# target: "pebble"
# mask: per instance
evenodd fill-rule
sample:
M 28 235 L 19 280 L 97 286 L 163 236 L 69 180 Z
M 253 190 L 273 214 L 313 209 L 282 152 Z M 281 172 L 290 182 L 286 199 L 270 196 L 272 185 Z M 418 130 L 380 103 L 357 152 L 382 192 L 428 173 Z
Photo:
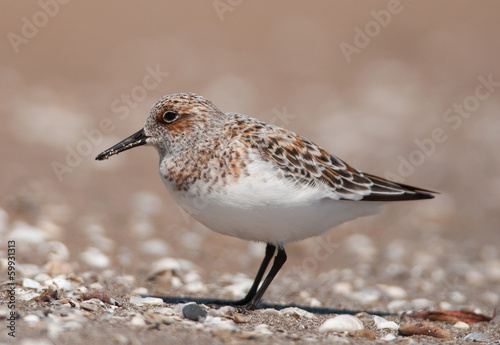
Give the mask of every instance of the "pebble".
M 389 302 L 387 305 L 388 310 L 391 312 L 396 312 L 403 311 L 409 309 L 410 305 L 410 304 L 408 301 L 404 300 L 396 300 Z
M 137 295 L 144 295 L 148 294 L 148 289 L 145 287 L 138 287 L 132 290 L 132 294 Z
M 254 332 L 263 335 L 272 335 L 273 333 L 269 328 L 269 326 L 265 324 L 260 324 L 256 326 L 255 325 Z
M 285 308 L 280 311 L 280 315 L 288 315 L 296 318 L 303 317 L 310 319 L 313 319 L 317 317 L 313 314 L 303 309 L 302 309 L 295 307 L 287 307 L 289 308 Z
M 177 314 L 173 308 L 167 307 L 163 307 L 161 308 L 157 308 L 154 310 L 157 314 L 158 313 L 171 316 Z
M 140 245 L 140 249 L 143 254 L 154 256 L 163 257 L 168 255 L 172 251 L 167 245 L 164 241 L 157 239 L 152 239 L 142 242 Z
M 415 323 L 410 323 L 399 327 L 398 333 L 402 335 L 408 336 L 415 335 L 424 335 L 433 337 L 438 338 L 446 339 L 453 338 L 453 336 L 450 332 L 443 328 L 431 323 L 427 322 L 413 322 Z
M 381 340 L 386 341 L 393 341 L 397 338 L 396 337 L 394 334 L 390 333 L 388 334 L 387 334 L 381 338 Z
M 366 312 L 359 312 L 354 315 L 354 316 L 361 320 L 363 322 L 368 323 L 366 322 L 371 322 L 373 320 L 373 316 L 369 314 Z
M 222 315 L 227 316 L 231 316 L 235 314 L 236 310 L 236 308 L 231 306 L 224 306 L 218 309 L 222 314 Z
M 31 264 L 19 264 L 17 267 L 22 276 L 27 277 L 33 277 L 41 272 L 41 268 L 37 265 Z
M 36 297 L 40 296 L 40 294 L 32 291 L 27 291 L 19 289 L 19 292 L 17 288 L 16 289 L 17 299 L 24 301 L 29 301 Z
M 364 305 L 368 305 L 373 304 L 379 301 L 382 297 L 380 291 L 370 288 L 372 289 L 367 289 L 351 294 L 350 297 L 356 300 Z
M 85 300 L 97 299 L 103 302 L 107 302 L 110 303 L 111 298 L 107 292 L 106 290 L 89 290 L 82 294 L 82 299 Z
M 72 273 L 73 273 L 73 269 L 70 263 L 62 261 L 57 260 L 55 261 L 50 261 L 45 264 L 44 267 L 50 278 L 50 276 L 68 275 Z
M 490 342 L 493 340 L 491 336 L 487 334 L 483 333 L 475 332 L 464 337 L 464 340 L 468 341 L 477 342 Z
M 68 298 L 58 300 L 58 302 L 62 304 L 67 304 L 72 307 L 80 308 L 80 304 L 76 301 L 72 299 Z
M 391 263 L 385 266 L 384 272 L 388 277 L 400 279 L 407 279 L 409 278 L 409 274 L 410 268 L 407 266 L 402 264 L 396 263 Z
M 104 287 L 101 283 L 97 282 L 95 282 L 89 285 L 90 290 L 91 289 L 96 290 L 103 290 L 104 288 Z
M 314 308 L 318 308 L 322 306 L 321 300 L 320 302 L 317 298 L 312 297 L 312 298 L 307 299 L 308 302 L 310 306 Z
M 149 297 L 145 297 L 145 298 L 138 296 L 132 296 L 129 301 L 131 304 L 139 306 L 146 305 L 163 305 L 164 303 L 162 299 L 161 298 Z
M 388 285 L 383 284 L 379 284 L 378 283 L 377 288 L 389 297 L 394 300 L 401 300 L 407 298 L 407 291 L 402 288 L 398 286 Z
M 244 316 L 244 315 L 239 314 L 235 314 L 233 317 L 233 322 L 237 324 L 246 323 L 250 322 L 250 320 L 249 318 Z
M 230 294 L 236 298 L 241 298 L 245 296 L 247 292 L 253 284 L 253 280 L 249 278 L 243 274 L 237 274 L 229 277 L 227 274 L 224 278 L 231 283 L 223 288 L 224 292 Z
M 439 309 L 444 310 L 451 310 L 453 309 L 453 305 L 448 302 L 444 301 L 440 301 L 442 302 L 439 302 Z
M 424 298 L 420 298 L 416 299 L 414 299 L 411 301 L 412 307 L 418 310 L 428 309 L 435 304 L 434 303 L 434 302 Z
M 80 258 L 83 262 L 92 267 L 100 269 L 104 269 L 109 267 L 110 263 L 110 259 L 103 253 L 98 249 L 94 247 L 90 247 L 80 254 Z
M 200 281 L 195 281 L 197 282 L 192 282 L 185 285 L 185 290 L 191 293 L 197 293 L 203 291 L 204 291 L 207 289 L 205 285 Z
M 143 317 L 139 315 L 134 315 L 136 316 L 133 316 L 130 322 L 130 323 L 132 326 L 141 327 L 146 326 L 146 322 L 144 318 Z
M 96 236 L 92 238 L 91 239 L 91 244 L 102 251 L 107 252 L 111 252 L 115 247 L 116 246 L 115 241 L 109 238 L 102 236 Z
M 80 302 L 80 307 L 85 310 L 89 311 L 94 312 L 98 311 L 101 307 L 105 307 L 105 305 L 101 300 L 94 298 L 89 300 Z
M 166 257 L 156 261 L 151 265 L 152 269 L 148 275 L 148 280 L 159 278 L 161 276 L 166 276 L 170 279 L 179 277 L 183 282 L 187 273 L 191 272 L 196 271 L 195 265 L 191 262 L 187 260 L 183 259 L 175 259 L 170 257 Z
M 197 304 L 191 303 L 189 303 L 183 307 L 182 312 L 183 316 L 188 319 L 194 321 L 200 321 L 204 320 L 207 316 L 207 311 L 203 308 Z
M 133 287 L 136 283 L 136 279 L 134 276 L 130 275 L 125 275 L 123 276 L 119 276 L 115 278 L 115 285 L 117 285 L 119 287 Z
M 160 313 L 149 311 L 144 315 L 145 320 L 149 323 L 154 324 L 164 324 L 169 325 L 175 323 L 175 321 L 173 317 Z
M 455 328 L 462 329 L 469 329 L 470 327 L 467 323 L 460 321 L 458 322 L 456 322 L 453 327 Z
M 24 322 L 26 322 L 28 326 L 31 326 L 37 323 L 41 320 L 39 316 L 33 314 L 29 314 L 23 317 Z
M 49 261 L 67 261 L 69 258 L 69 251 L 67 247 L 64 243 L 57 241 L 49 241 L 51 242 L 44 243 L 37 249 L 44 254 Z
M 42 286 L 38 281 L 28 278 L 23 278 L 23 288 L 28 289 L 33 289 L 41 292 Z
M 384 318 L 379 316 L 375 316 L 373 317 L 374 321 L 375 325 L 376 325 L 377 329 L 390 329 L 397 330 L 399 329 L 399 325 L 392 321 L 387 320 Z
M 180 278 L 175 276 L 171 276 L 170 279 L 170 284 L 175 288 L 181 288 L 183 285 L 183 283 L 181 279 Z
M 235 308 L 231 306 L 223 306 L 223 307 L 216 309 L 209 309 L 208 314 L 209 315 L 215 317 L 220 316 L 229 317 L 233 316 L 236 312 L 236 308 Z
M 53 290 L 65 291 L 69 291 L 72 290 L 72 285 L 70 281 L 64 278 L 62 278 L 56 277 L 56 278 L 45 281 L 44 284 Z
M 207 316 L 204 323 L 204 326 L 208 327 L 213 330 L 234 332 L 238 329 L 234 322 L 231 320 L 224 319 L 226 320 L 224 320 L 219 317 L 215 317 Z
M 277 316 L 275 317 L 281 316 L 281 315 L 280 311 L 277 310 L 272 308 L 268 308 L 260 311 L 261 314 L 272 316 Z
M 375 334 L 372 331 L 365 329 L 362 330 L 349 332 L 349 336 L 368 339 L 371 340 L 377 339 L 376 338 Z
M 467 299 L 465 295 L 462 293 L 458 291 L 454 291 L 450 293 L 450 298 L 452 302 L 457 304 L 461 304 L 465 303 Z
M 355 331 L 364 329 L 362 322 L 357 318 L 351 315 L 346 314 L 342 314 L 337 316 L 333 318 L 328 319 L 320 325 L 318 329 L 319 333 L 330 332 Z
M 23 243 L 30 244 L 39 244 L 43 243 L 47 240 L 47 236 L 41 229 L 32 226 L 28 224 L 21 221 L 18 221 L 13 224 L 13 229 L 10 233 L 8 238 L 13 239 Z
M 353 292 L 353 287 L 351 283 L 347 282 L 339 282 L 335 284 L 334 284 L 332 288 L 333 293 L 338 294 L 347 295 Z
M 85 286 L 81 285 L 79 286 L 78 286 L 68 294 L 68 297 L 74 298 L 72 297 L 80 296 L 88 292 L 89 291 Z M 76 277 L 72 277 L 72 280 L 76 282 L 77 281 L 79 281 L 80 280 Z M 83 284 L 83 282 L 80 283 Z

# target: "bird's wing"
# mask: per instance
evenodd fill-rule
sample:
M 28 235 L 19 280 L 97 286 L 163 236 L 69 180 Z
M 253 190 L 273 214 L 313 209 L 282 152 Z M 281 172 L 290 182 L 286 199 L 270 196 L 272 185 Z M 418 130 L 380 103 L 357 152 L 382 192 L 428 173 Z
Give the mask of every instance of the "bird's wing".
M 240 141 L 259 152 L 262 158 L 273 163 L 283 172 L 285 177 L 297 183 L 313 185 L 320 184 L 326 185 L 330 189 L 332 199 L 353 200 L 388 201 L 426 199 L 433 198 L 434 192 L 424 189 L 394 182 L 357 170 L 346 163 L 305 138 L 294 133 L 259 121 L 257 127 L 254 122 L 252 125 L 242 129 L 238 134 Z

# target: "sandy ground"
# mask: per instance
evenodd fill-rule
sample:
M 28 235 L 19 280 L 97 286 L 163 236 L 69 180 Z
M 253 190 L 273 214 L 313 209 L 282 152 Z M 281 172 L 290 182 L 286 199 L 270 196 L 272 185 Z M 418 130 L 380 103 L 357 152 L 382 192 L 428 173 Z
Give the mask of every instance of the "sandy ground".
M 492 317 L 500 302 L 500 226 L 499 207 L 500 87 L 498 2 L 433 1 L 369 2 L 278 2 L 216 1 L 195 5 L 179 2 L 68 2 L 48 1 L 4 4 L 1 12 L 0 103 L 0 279 L 2 283 L 0 343 L 101 344 L 297 342 L 384 343 L 394 334 L 398 343 L 466 342 L 465 336 L 491 341 L 500 339 L 498 319 L 464 326 L 455 322 L 431 321 L 453 333 L 453 339 L 399 335 L 395 329 L 377 329 L 373 316 L 376 312 L 400 326 L 416 321 L 405 313 L 423 310 L 469 310 Z M 151 148 L 139 148 L 104 162 L 93 161 L 98 153 L 141 128 L 150 105 L 166 93 L 194 91 L 211 99 L 221 110 L 245 113 L 298 132 L 362 170 L 441 192 L 437 199 L 388 205 L 380 214 L 345 224 L 321 236 L 287 246 L 288 261 L 263 298 L 266 303 L 354 311 L 364 328 L 372 331 L 375 341 L 343 332 L 319 332 L 319 325 L 336 314 L 302 315 L 261 310 L 245 313 L 208 307 L 208 318 L 201 323 L 184 319 L 179 304 L 137 305 L 130 298 L 141 294 L 238 299 L 247 289 L 264 253 L 264 246 L 215 234 L 183 213 L 166 192 L 157 173 L 157 153 Z M 8 241 L 15 241 L 16 339 L 8 336 L 9 300 Z M 81 305 L 90 290 L 108 294 L 103 304 Z M 46 302 L 32 299 L 50 286 L 59 294 Z

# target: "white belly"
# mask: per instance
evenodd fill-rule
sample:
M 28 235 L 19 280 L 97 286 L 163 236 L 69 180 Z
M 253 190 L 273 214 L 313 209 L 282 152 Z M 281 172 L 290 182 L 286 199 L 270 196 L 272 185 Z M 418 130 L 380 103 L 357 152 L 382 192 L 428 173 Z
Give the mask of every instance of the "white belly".
M 327 230 L 349 220 L 378 212 L 380 202 L 335 200 L 328 196 L 332 193 L 323 186 L 299 186 L 287 180 L 279 179 L 274 173 L 264 168 L 257 174 L 240 178 L 237 184 L 228 184 L 224 187 L 207 194 L 203 192 L 204 188 L 200 182 L 187 192 L 177 192 L 164 180 L 165 184 L 176 201 L 188 214 L 212 230 L 224 234 L 248 240 L 277 244 L 296 241 L 321 234 Z

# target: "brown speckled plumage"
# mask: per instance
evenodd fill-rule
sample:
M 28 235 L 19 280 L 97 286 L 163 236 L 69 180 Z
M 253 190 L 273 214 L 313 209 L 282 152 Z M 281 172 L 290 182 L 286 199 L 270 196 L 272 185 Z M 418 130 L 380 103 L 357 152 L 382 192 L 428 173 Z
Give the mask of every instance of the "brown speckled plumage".
M 358 171 L 344 162 L 307 139 L 287 130 L 244 115 L 233 113 L 224 114 L 207 99 L 192 93 L 183 93 L 165 96 L 152 107 L 144 128 L 144 134 L 149 138 L 140 143 L 147 143 L 156 147 L 162 158 L 160 162 L 164 180 L 171 183 L 175 191 L 193 191 L 201 181 L 210 192 L 231 183 L 236 183 L 240 177 L 250 175 L 247 167 L 255 158 L 273 163 L 277 178 L 282 177 L 300 185 L 316 186 L 320 185 L 327 186 L 331 190 L 330 198 L 341 200 L 393 201 L 432 198 L 432 191 L 392 182 L 380 177 Z M 102 153 L 97 159 L 104 159 L 125 149 L 117 146 Z M 175 121 L 168 123 L 162 118 L 166 112 L 173 112 L 179 116 Z
M 229 183 L 235 183 L 242 174 L 248 174 L 246 166 L 252 152 L 258 153 L 262 159 L 272 162 L 276 167 L 277 173 L 296 183 L 310 185 L 324 184 L 331 188 L 333 199 L 390 201 L 429 198 L 431 191 L 391 182 L 379 177 L 360 172 L 305 138 L 286 130 L 244 115 L 233 113 L 224 114 L 208 100 L 195 94 L 175 94 L 164 97 L 153 106 L 145 127 L 147 136 L 163 140 L 168 151 L 159 153 L 173 159 L 163 160 L 165 174 L 164 179 L 173 183 L 175 190 L 186 191 L 201 181 L 211 190 Z M 162 116 L 168 111 L 179 113 L 179 120 L 169 124 L 163 122 Z

